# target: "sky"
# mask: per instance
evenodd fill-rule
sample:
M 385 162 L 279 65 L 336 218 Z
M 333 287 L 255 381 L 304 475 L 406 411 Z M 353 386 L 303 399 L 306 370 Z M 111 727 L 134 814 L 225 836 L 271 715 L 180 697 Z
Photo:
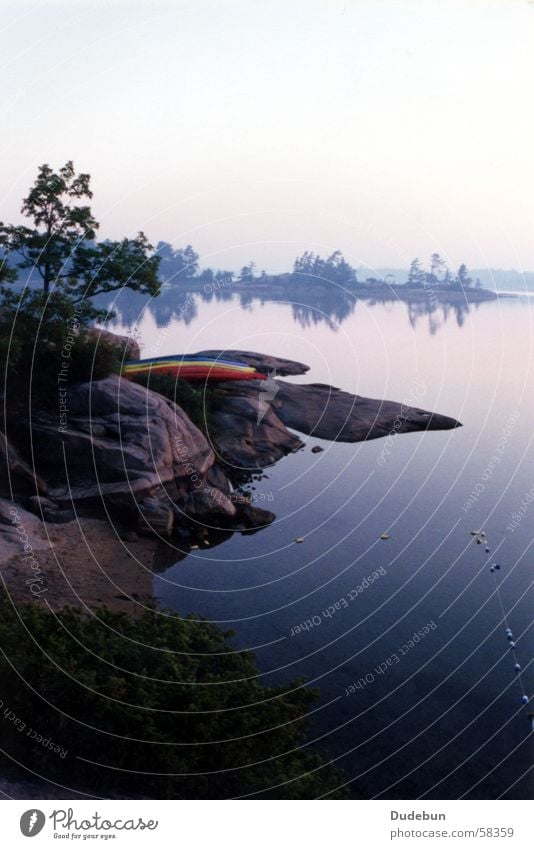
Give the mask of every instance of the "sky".
M 287 270 L 305 249 L 326 255 L 339 248 L 353 265 L 406 267 L 412 258 L 438 251 L 454 266 L 534 269 L 534 2 L 499 0 L 179 0 L 159 3 L 130 0 L 80 0 L 6 3 L 0 0 L 2 96 L 0 102 L 0 219 L 19 223 L 21 200 L 44 161 L 57 168 L 72 158 L 77 169 L 92 174 L 93 204 L 102 237 L 121 238 L 143 230 L 153 242 L 165 240 L 178 247 L 193 243 L 203 266 L 237 268 L 252 259 L 269 272 Z

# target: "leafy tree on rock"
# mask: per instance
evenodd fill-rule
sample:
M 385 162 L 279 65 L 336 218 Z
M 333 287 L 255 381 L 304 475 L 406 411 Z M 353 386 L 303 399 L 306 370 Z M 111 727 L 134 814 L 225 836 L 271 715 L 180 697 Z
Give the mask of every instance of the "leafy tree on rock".
M 8 257 L 12 254 L 19 257 L 18 268 L 36 270 L 42 280 L 42 292 L 47 297 L 51 291 L 61 291 L 76 303 L 98 294 L 126 287 L 143 294 L 156 295 L 161 287 L 157 275 L 159 259 L 144 234 L 140 232 L 135 239 L 95 242 L 96 232 L 99 226 L 88 204 L 83 202 L 92 198 L 89 174 L 75 172 L 73 162 L 69 161 L 56 172 L 47 164 L 40 166 L 37 178 L 21 208 L 22 214 L 32 221 L 33 226 L 0 224 L 0 245 Z

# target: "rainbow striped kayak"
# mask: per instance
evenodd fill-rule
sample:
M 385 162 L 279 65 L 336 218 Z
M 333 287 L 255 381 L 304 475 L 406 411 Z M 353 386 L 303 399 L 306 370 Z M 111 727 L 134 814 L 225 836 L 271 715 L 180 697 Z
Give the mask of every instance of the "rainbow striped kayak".
M 259 372 L 253 367 L 235 361 L 194 356 L 167 356 L 126 362 L 122 370 L 122 377 L 129 378 L 146 374 L 164 374 L 187 380 L 209 380 L 213 381 L 230 380 L 237 380 L 266 379 L 266 375 Z

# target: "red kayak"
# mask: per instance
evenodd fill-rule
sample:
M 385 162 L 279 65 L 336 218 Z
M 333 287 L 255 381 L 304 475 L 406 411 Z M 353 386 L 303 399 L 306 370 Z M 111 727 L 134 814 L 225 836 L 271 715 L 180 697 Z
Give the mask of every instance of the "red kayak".
M 130 379 L 137 375 L 146 374 L 163 374 L 186 380 L 198 381 L 202 380 L 217 381 L 240 380 L 266 380 L 267 376 L 259 372 L 250 373 L 239 369 L 219 368 L 217 366 L 193 368 L 190 366 L 167 365 L 163 366 L 148 366 L 137 370 L 123 371 L 123 377 Z

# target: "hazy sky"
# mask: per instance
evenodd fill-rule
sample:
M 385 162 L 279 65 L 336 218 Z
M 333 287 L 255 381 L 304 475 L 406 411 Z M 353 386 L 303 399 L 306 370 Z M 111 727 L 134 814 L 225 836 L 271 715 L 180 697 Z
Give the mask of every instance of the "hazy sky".
M 154 242 L 162 238 L 179 246 L 192 242 L 207 266 L 235 268 L 252 258 L 267 271 L 285 269 L 304 248 L 326 253 L 340 247 L 353 264 L 406 266 L 411 258 L 438 250 L 453 264 L 534 269 L 534 3 L 511 0 L 411 0 L 179 0 L 163 3 L 72 0 L 65 2 L 0 2 L 2 89 L 0 159 L 1 219 L 17 221 L 21 199 L 43 161 L 57 167 L 72 157 L 77 168 L 93 174 L 93 208 L 101 223 L 101 236 L 118 237 L 143 229 Z

